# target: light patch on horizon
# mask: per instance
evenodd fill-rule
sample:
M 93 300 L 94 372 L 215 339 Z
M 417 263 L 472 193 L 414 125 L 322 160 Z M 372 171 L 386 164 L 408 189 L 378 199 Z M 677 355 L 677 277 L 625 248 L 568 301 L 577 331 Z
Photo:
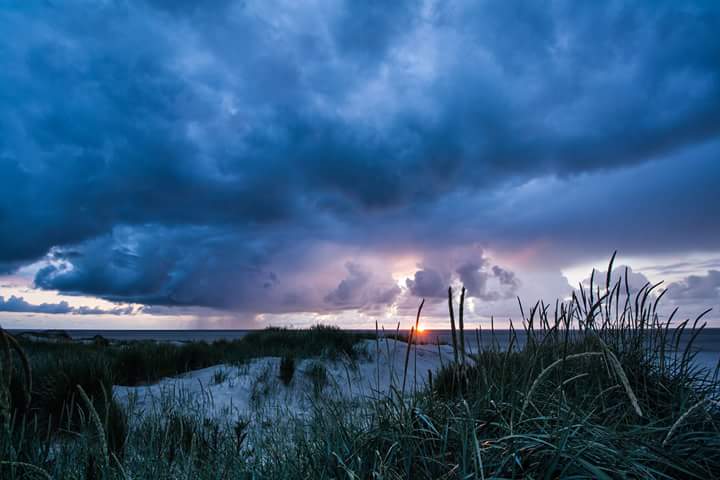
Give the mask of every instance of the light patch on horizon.
M 47 314 L 0 312 L 0 326 L 9 329 L 60 329 L 83 330 L 153 330 L 194 328 L 196 317 L 192 315 L 153 315 L 140 313 L 133 315 L 86 315 L 64 314 Z

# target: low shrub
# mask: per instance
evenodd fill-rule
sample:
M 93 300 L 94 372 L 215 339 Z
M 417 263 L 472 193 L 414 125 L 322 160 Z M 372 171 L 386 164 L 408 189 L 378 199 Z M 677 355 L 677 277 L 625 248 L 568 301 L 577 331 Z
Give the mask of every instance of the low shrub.
M 105 411 L 104 405 L 109 402 L 112 395 L 113 378 L 110 362 L 103 354 L 79 354 L 70 350 L 61 355 L 33 358 L 33 387 L 30 414 L 38 414 L 49 421 L 55 422 L 62 428 L 73 429 L 78 427 L 83 417 L 88 417 L 84 407 L 78 400 L 78 385 L 82 387 L 90 398 L 100 407 L 99 411 Z
M 323 390 L 328 385 L 328 375 L 325 366 L 321 363 L 317 362 L 313 362 L 305 372 L 305 375 L 310 379 L 312 387 L 313 396 L 316 398 L 320 396 Z
M 106 347 L 110 346 L 110 341 L 101 335 L 97 335 L 93 336 L 92 341 L 95 346 L 102 347 Z
M 212 381 L 213 384 L 218 385 L 224 383 L 229 377 L 229 373 L 224 369 L 218 369 L 213 372 Z
M 293 357 L 289 355 L 286 355 L 281 358 L 279 365 L 279 377 L 282 382 L 286 386 L 290 384 L 294 375 L 295 369 L 295 361 Z
M 266 329 L 251 332 L 239 340 L 249 355 L 256 356 L 280 356 L 291 355 L 297 358 L 320 356 L 333 359 L 343 356 L 353 358 L 357 355 L 354 346 L 362 340 L 375 338 L 375 334 L 369 334 L 345 331 L 335 326 L 316 325 L 308 329 L 294 329 L 271 327 Z

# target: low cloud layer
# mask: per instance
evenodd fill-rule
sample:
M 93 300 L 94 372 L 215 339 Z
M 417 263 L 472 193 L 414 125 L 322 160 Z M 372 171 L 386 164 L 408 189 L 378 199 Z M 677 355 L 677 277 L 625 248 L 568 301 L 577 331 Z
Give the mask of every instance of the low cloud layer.
M 22 297 L 12 295 L 7 300 L 2 296 L 0 296 L 0 312 L 25 313 L 52 314 L 102 315 L 130 315 L 135 313 L 135 309 L 131 306 L 106 309 L 95 307 L 82 306 L 78 307 L 71 306 L 67 301 L 62 301 L 55 303 L 49 303 L 33 304 L 28 302 Z

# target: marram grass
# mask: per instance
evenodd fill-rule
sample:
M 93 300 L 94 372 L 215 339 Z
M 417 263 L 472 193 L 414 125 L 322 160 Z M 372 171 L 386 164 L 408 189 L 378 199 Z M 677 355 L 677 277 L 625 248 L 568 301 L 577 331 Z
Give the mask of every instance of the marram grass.
M 539 302 L 527 312 L 521 307 L 523 338 L 511 330 L 508 347 L 500 350 L 495 331 L 490 331 L 491 347 L 472 352 L 458 351 L 466 341 L 462 306 L 456 326 L 450 291 L 449 304 L 455 354 L 421 391 L 403 392 L 414 339 L 411 333 L 405 357 L 406 370 L 389 395 L 348 402 L 329 395 L 310 394 L 312 409 L 304 415 L 274 415 L 257 409 L 239 417 L 205 418 L 202 405 L 187 403 L 171 395 L 158 399 L 158 409 L 139 417 L 131 404 L 111 422 L 108 418 L 113 399 L 103 392 L 114 373 L 112 359 L 102 365 L 111 370 L 98 387 L 77 363 L 65 372 L 51 368 L 44 354 L 22 359 L 23 351 L 5 332 L 0 343 L 0 421 L 0 478 L 125 479 L 343 478 L 347 479 L 586 478 L 720 478 L 720 420 L 717 372 L 709 372 L 695 365 L 693 343 L 703 327 L 699 320 L 672 326 L 669 319 L 660 321 L 660 295 L 652 284 L 632 293 L 626 280 L 613 283 L 607 278 L 604 285 L 592 283 L 552 309 Z M 63 394 L 64 407 L 51 413 L 43 409 L 54 404 L 41 395 L 50 395 L 42 386 L 69 383 L 49 381 L 60 374 L 79 379 L 74 395 Z M 280 349 L 277 344 L 284 331 L 273 331 L 270 337 L 257 336 L 253 343 L 254 354 L 269 352 L 298 356 L 308 353 L 304 342 Z M 203 346 L 182 353 L 180 363 L 170 364 L 170 350 L 164 360 L 171 370 L 228 359 Z M 326 341 L 342 352 L 357 341 L 336 330 L 297 335 L 298 340 L 314 339 L 313 353 Z M 29 389 L 31 365 L 36 379 L 29 409 L 22 405 L 25 395 L 16 390 Z M 226 354 L 233 351 L 227 344 L 215 346 Z

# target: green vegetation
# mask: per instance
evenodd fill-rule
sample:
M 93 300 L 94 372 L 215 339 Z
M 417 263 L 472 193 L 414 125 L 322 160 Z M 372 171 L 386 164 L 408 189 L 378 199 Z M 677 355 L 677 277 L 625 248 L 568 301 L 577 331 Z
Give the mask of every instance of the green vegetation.
M 333 359 L 344 357 L 355 358 L 358 354 L 356 346 L 361 340 L 374 338 L 374 335 L 344 331 L 334 326 L 317 325 L 308 329 L 300 330 L 273 327 L 252 332 L 236 341 L 219 340 L 211 343 L 203 342 L 190 342 L 179 344 L 148 341 L 130 341 L 111 346 L 95 337 L 91 343 L 72 342 L 68 337 L 49 336 L 43 333 L 32 333 L 36 337 L 46 337 L 55 341 L 36 341 L 19 337 L 18 342 L 29 358 L 40 365 L 41 371 L 35 374 L 44 377 L 44 372 L 71 370 L 79 368 L 101 370 L 91 374 L 107 379 L 106 386 L 114 384 L 131 386 L 154 382 L 162 378 L 174 376 L 190 371 L 224 363 L 243 363 L 250 359 L 265 356 L 304 358 L 320 356 Z
M 332 359 L 343 357 L 355 358 L 356 354 L 355 346 L 361 339 L 375 339 L 375 334 L 368 334 L 344 331 L 335 326 L 318 325 L 304 330 L 273 327 L 251 332 L 238 341 L 243 344 L 246 354 L 253 357 L 268 356 L 292 356 L 296 358 L 304 358 L 316 356 L 321 356 Z
M 287 386 L 291 382 L 294 375 L 295 369 L 295 362 L 294 357 L 287 355 L 282 357 L 279 366 L 279 377 L 283 384 Z
M 671 326 L 672 318 L 662 321 L 656 312 L 662 295 L 652 294 L 658 285 L 649 285 L 631 295 L 627 281 L 611 284 L 609 277 L 603 285 L 592 284 L 552 310 L 539 303 L 522 316 L 522 336 L 512 330 L 507 348 L 491 347 L 468 355 L 456 348 L 454 360 L 434 375 L 432 387 L 405 397 L 399 385 L 385 398 L 346 403 L 318 393 L 328 387 L 326 370 L 314 361 L 304 371 L 316 389 L 311 416 L 207 420 L 200 411 L 188 411 L 183 405 L 170 403 L 133 421 L 111 413 L 113 403 L 107 396 L 110 380 L 134 360 L 133 381 L 211 361 L 243 359 L 254 353 L 294 358 L 317 355 L 352 356 L 355 338 L 336 329 L 258 332 L 241 354 L 232 341 L 197 347 L 127 345 L 128 352 L 111 355 L 92 345 L 76 360 L 59 345 L 39 356 L 28 343 L 19 344 L 6 334 L 0 343 L 0 478 L 104 478 L 108 479 L 233 478 L 414 478 L 418 479 L 511 478 L 720 478 L 720 421 L 718 372 L 705 371 L 694 363 L 693 341 L 702 329 L 701 318 Z M 453 345 L 469 344 L 460 307 L 457 329 L 453 328 Z M 142 371 L 148 351 L 164 352 L 151 376 Z M 56 422 L 66 426 L 54 429 L 57 412 L 72 411 Z M 98 368 L 87 365 L 105 357 Z M 259 402 L 265 386 L 257 384 Z M 25 391 L 32 390 L 28 407 Z
M 227 370 L 221 369 L 217 369 L 213 374 L 212 380 L 213 384 L 222 384 L 228 379 L 229 375 Z
M 126 413 L 112 397 L 112 384 L 139 385 L 189 371 L 223 363 L 241 363 L 260 356 L 281 356 L 285 358 L 327 356 L 334 358 L 341 356 L 356 357 L 354 346 L 368 335 L 344 332 L 336 327 L 318 325 L 306 330 L 272 328 L 252 333 L 238 340 L 176 344 L 147 341 L 120 343 L 112 346 L 104 339 L 96 337 L 89 343 L 73 342 L 65 332 L 41 332 L 15 338 L 3 332 L 0 347 L 4 352 L 0 361 L 0 419 L 5 429 L 0 444 L 0 461 L 7 454 L 21 463 L 32 460 L 33 465 L 47 463 L 53 445 L 41 442 L 53 442 L 57 445 L 73 444 L 85 436 L 97 440 L 98 431 L 90 422 L 93 410 L 101 417 L 103 442 L 110 453 L 123 459 L 129 428 Z M 102 464 L 92 448 L 71 455 L 86 455 L 84 473 L 94 479 Z M 218 383 L 223 382 L 228 372 L 218 371 L 213 378 Z M 79 388 L 83 389 L 90 403 L 82 401 Z M 5 478 L 3 467 L 0 463 L 0 478 Z M 21 468 L 12 475 L 28 473 Z M 20 450 L 14 441 L 20 441 Z M 257 387 L 268 389 L 265 384 Z M 74 463 L 68 458 L 68 466 Z
M 304 374 L 311 380 L 312 386 L 313 397 L 318 398 L 328 383 L 328 377 L 326 369 L 324 365 L 317 362 L 313 362 Z

